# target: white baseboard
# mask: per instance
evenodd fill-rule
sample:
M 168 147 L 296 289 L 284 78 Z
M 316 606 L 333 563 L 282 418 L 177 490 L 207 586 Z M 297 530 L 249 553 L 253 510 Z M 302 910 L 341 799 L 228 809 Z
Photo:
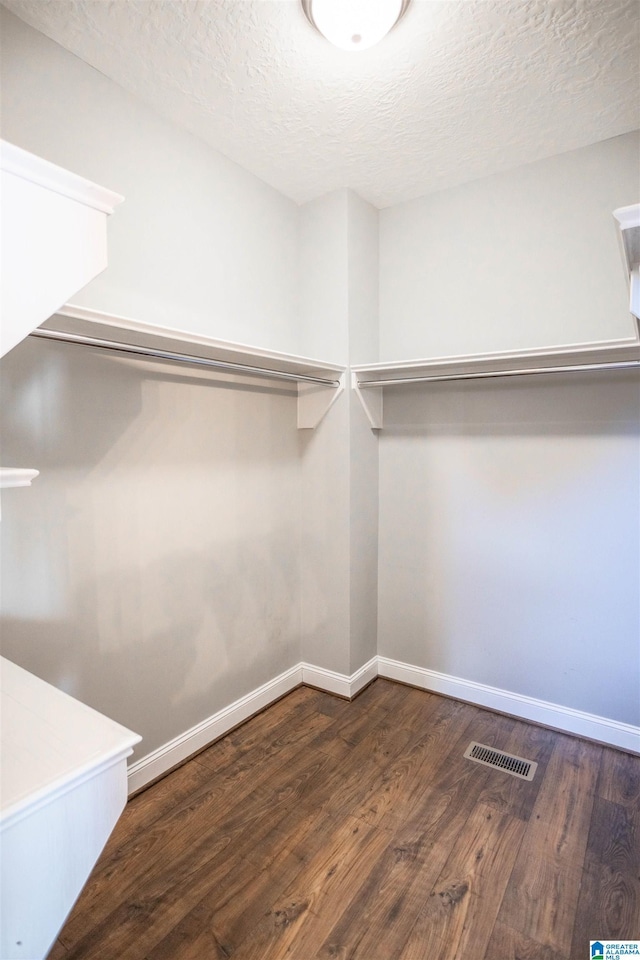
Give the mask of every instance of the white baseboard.
M 128 767 L 128 794 L 134 793 L 219 738 L 232 729 L 298 686 L 302 683 L 302 666 L 298 664 L 261 686 L 137 761 Z
M 302 683 L 350 699 L 378 676 L 458 699 L 606 744 L 634 753 L 640 753 L 640 728 L 570 708 L 383 657 L 377 655 L 350 676 L 305 663 L 300 663 L 236 701 L 134 763 L 128 768 L 128 788 L 130 794 L 139 790 L 298 686 Z
M 303 683 L 350 699 L 379 675 L 376 656 L 353 674 L 349 676 L 304 663 L 300 663 L 216 713 L 134 763 L 128 769 L 128 793 L 134 793 L 161 776 L 235 727 Z
M 569 733 L 607 744 L 634 753 L 640 753 L 640 727 L 630 725 L 556 704 L 404 663 L 380 656 L 378 658 L 378 676 L 394 680 L 511 715 Z
M 301 663 L 302 675 L 302 682 L 325 691 L 350 699 L 354 697 L 361 689 L 377 677 L 378 673 L 377 657 L 374 657 L 350 676 L 345 675 L 306 663 Z

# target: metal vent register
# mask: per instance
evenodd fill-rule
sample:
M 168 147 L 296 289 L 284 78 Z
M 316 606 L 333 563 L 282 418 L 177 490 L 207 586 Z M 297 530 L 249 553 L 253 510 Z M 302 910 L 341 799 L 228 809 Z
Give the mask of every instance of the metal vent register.
M 519 778 L 531 781 L 534 777 L 537 767 L 537 762 L 527 760 L 472 741 L 465 752 L 464 757 L 479 763 L 500 769 Z

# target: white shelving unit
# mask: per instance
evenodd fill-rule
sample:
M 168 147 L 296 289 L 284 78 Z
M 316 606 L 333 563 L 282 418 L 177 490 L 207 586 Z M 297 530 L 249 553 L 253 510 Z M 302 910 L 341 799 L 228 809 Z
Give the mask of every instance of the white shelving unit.
M 4 658 L 0 658 L 0 687 L 2 774 L 0 791 L 1 897 L 0 956 L 5 960 L 39 960 L 47 954 L 127 801 L 126 761 L 140 737 Z
M 140 737 L 4 658 L 0 658 L 1 763 L 0 798 L 0 956 L 5 960 L 40 960 L 45 957 L 90 873 L 128 798 L 126 761 Z M 109 215 L 122 197 L 6 142 L 0 141 L 2 212 L 2 278 L 0 356 L 4 355 L 107 266 L 106 222 Z M 0 469 L 0 488 L 27 487 L 38 474 L 36 469 L 7 467 Z
M 0 490 L 10 488 L 30 486 L 32 482 L 39 474 L 38 470 L 26 468 L 0 468 Z M 0 516 L 1 514 L 1 503 L 0 505 Z
M 619 227 L 619 232 L 623 257 L 629 281 L 630 297 L 630 311 L 640 322 L 640 203 L 616 209 L 614 215 Z
M 298 385 L 298 428 L 315 428 L 344 388 L 344 366 L 198 335 L 185 331 L 163 327 L 68 304 L 33 332 L 32 336 L 115 351 L 123 354 L 209 367 L 231 374 L 288 381 Z
M 26 468 L 0 468 L 0 489 L 18 487 L 30 486 L 32 482 L 39 474 L 38 470 Z
M 352 382 L 372 427 L 377 430 L 383 428 L 383 393 L 385 387 L 396 387 L 411 384 L 513 377 L 517 376 L 627 369 L 640 365 L 640 342 L 637 338 L 590 345 L 494 353 L 360 365 L 351 368 Z
M 107 218 L 124 197 L 0 139 L 0 167 L 2 202 L 2 267 L 0 357 L 6 353 L 107 266 Z

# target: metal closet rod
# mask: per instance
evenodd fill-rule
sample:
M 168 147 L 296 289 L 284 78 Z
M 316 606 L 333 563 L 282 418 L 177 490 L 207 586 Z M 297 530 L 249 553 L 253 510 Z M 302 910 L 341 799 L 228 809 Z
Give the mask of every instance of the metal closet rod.
M 626 369 L 640 366 L 640 360 L 632 360 L 628 361 L 621 361 L 537 368 L 530 368 L 450 374 L 414 377 L 380 379 L 376 380 L 363 380 L 358 382 L 358 387 L 379 386 L 431 382 L 469 380 L 509 377 L 527 375 L 550 374 L 572 372 L 582 372 Z
M 114 341 L 80 335 L 44 328 L 38 328 L 30 333 L 30 336 L 75 344 L 86 345 L 134 355 L 183 363 L 188 363 L 225 370 L 236 373 L 242 373 L 283 380 L 299 382 L 301 381 L 326 386 L 338 386 L 340 380 L 293 373 L 254 366 L 236 362 L 218 360 L 151 348 L 142 347 Z

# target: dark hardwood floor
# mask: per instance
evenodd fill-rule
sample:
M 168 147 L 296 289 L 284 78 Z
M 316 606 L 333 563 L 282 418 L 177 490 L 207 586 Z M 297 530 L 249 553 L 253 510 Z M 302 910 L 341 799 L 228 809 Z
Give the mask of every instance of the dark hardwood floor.
M 130 802 L 52 952 L 51 960 L 330 960 L 588 960 L 590 939 L 640 938 L 640 758 L 635 757 L 384 680 L 378 680 L 351 703 L 302 686 Z M 533 783 L 469 761 L 461 756 L 472 739 L 539 762 Z

